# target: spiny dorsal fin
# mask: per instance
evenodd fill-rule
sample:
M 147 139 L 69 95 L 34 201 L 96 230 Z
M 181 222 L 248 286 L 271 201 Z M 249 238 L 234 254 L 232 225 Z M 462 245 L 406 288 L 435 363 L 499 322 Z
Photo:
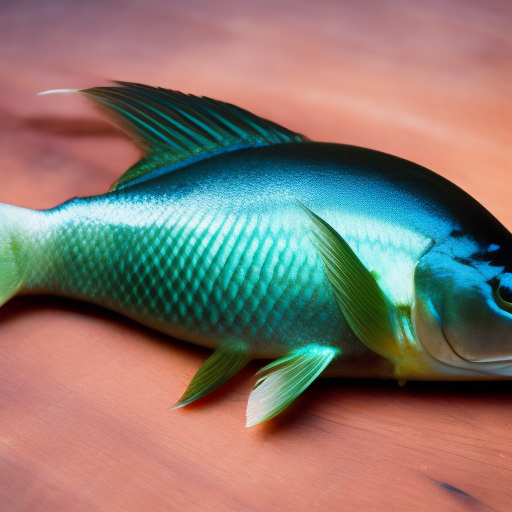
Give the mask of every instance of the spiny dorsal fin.
M 231 104 L 204 97 L 188 95 L 175 91 L 138 84 L 122 82 L 115 82 L 116 86 L 86 89 L 79 91 L 103 106 L 118 125 L 129 133 L 142 150 L 149 154 L 143 160 L 132 167 L 112 186 L 112 191 L 156 176 L 193 162 L 221 153 L 249 147 L 254 147 L 293 142 L 305 142 L 307 138 Z

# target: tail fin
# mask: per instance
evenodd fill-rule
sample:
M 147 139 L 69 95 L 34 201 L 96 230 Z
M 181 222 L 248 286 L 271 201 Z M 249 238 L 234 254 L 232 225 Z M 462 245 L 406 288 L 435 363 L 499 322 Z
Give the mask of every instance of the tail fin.
M 16 212 L 24 209 L 0 203 L 0 306 L 6 302 L 16 294 L 22 285 L 22 277 L 18 264 L 21 248 L 15 228 L 18 224 Z

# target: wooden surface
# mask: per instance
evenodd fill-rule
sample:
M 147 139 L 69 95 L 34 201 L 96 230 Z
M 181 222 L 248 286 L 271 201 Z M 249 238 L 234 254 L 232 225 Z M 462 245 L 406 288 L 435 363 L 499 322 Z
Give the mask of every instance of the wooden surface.
M 169 411 L 208 352 L 163 336 L 102 309 L 60 298 L 16 298 L 0 309 L 0 511 L 283 510 L 512 511 L 512 382 L 471 384 L 409 383 L 402 389 L 394 382 L 326 380 L 314 384 L 288 414 L 260 428 L 244 429 L 246 402 L 259 364 L 255 362 L 228 385 L 196 405 L 181 410 Z M 167 0 L 10 1 L 0 1 L 0 201 L 33 208 L 48 208 L 76 195 L 100 194 L 139 156 L 136 149 L 75 96 L 35 97 L 39 90 L 100 85 L 108 78 L 143 82 L 228 100 L 316 139 L 349 143 L 386 151 L 427 166 L 464 187 L 512 229 L 511 3 L 507 0 L 361 1 L 307 0 L 240 2 L 234 0 L 171 2 Z

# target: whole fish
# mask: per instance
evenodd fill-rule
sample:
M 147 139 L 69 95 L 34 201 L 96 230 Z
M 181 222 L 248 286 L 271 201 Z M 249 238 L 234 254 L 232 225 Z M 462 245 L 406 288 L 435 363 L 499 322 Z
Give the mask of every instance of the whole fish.
M 320 375 L 406 379 L 503 379 L 512 377 L 512 234 L 479 203 L 455 185 L 423 167 L 394 156 L 354 146 L 316 142 L 230 104 L 145 85 L 118 82 L 113 86 L 76 91 L 96 101 L 146 152 L 104 195 L 72 199 L 50 210 L 38 211 L 0 204 L 0 306 L 16 294 L 53 294 L 80 299 L 107 307 L 173 337 L 215 349 L 192 380 L 176 407 L 192 403 L 228 380 L 254 358 L 277 359 L 262 369 L 247 408 L 247 426 L 253 426 L 277 415 Z

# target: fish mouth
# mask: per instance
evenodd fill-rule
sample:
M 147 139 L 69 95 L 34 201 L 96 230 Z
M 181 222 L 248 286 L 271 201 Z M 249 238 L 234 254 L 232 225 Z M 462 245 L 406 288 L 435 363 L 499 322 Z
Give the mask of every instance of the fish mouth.
M 509 367 L 509 371 L 505 374 L 512 374 L 512 358 L 496 359 L 486 359 L 472 360 L 462 356 L 454 347 L 450 342 L 450 340 L 443 326 L 441 324 L 441 331 L 447 345 L 454 355 L 459 358 L 463 361 L 471 364 L 473 369 L 486 373 L 489 373 L 489 369 L 488 365 L 493 363 L 506 365 Z M 488 366 L 485 368 L 482 367 L 478 368 L 479 365 L 483 365 Z
M 512 359 L 507 355 L 506 359 L 470 360 L 460 355 L 455 348 L 456 344 L 450 337 L 450 332 L 437 309 L 430 299 L 426 298 L 424 303 L 417 301 L 413 307 L 413 326 L 419 343 L 424 351 L 426 356 L 429 357 L 435 371 L 440 375 L 447 375 L 464 377 L 464 379 L 473 377 L 479 379 L 500 379 L 512 377 Z

